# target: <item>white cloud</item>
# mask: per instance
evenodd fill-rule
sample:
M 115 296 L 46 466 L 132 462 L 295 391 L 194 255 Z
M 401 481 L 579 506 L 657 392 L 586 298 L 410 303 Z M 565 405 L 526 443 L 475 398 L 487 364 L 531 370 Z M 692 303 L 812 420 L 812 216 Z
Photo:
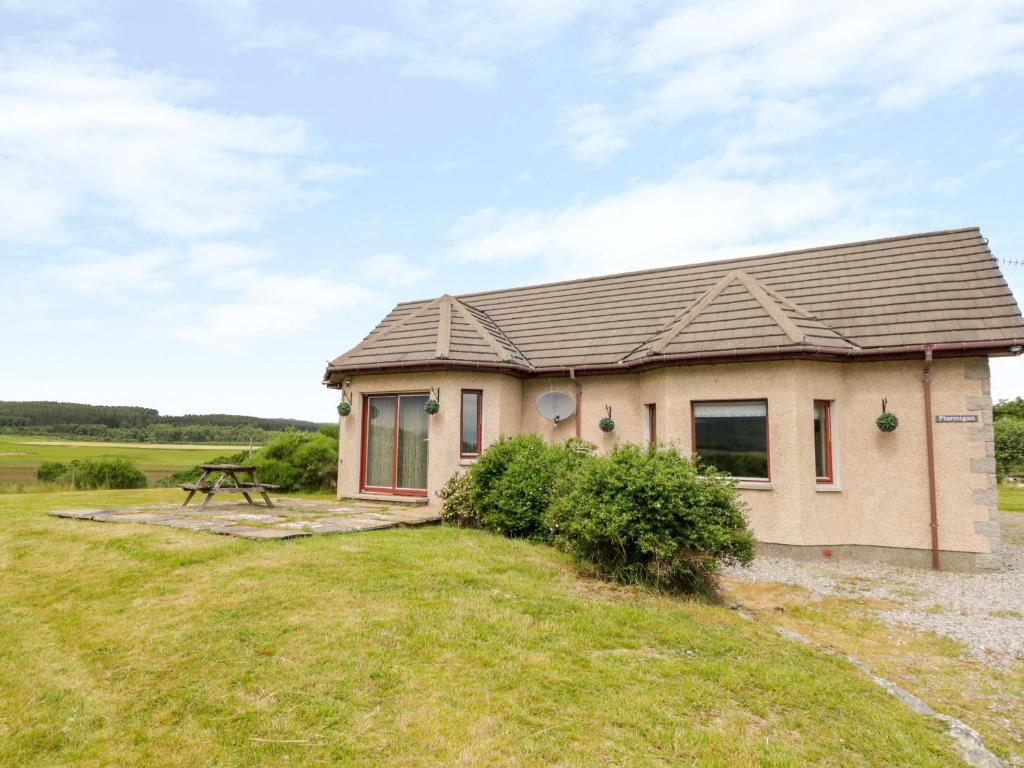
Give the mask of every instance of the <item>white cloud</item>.
M 569 108 L 560 120 L 560 142 L 569 148 L 570 155 L 578 162 L 600 164 L 608 161 L 616 154 L 630 144 L 611 117 L 606 107 L 598 104 L 587 104 Z
M 236 40 L 235 51 L 276 50 L 292 57 L 376 61 L 391 67 L 401 75 L 434 77 L 474 82 L 492 78 L 498 62 L 507 57 L 533 49 L 550 41 L 571 24 L 588 14 L 597 14 L 619 6 L 617 0 L 603 0 L 599 3 L 576 0 L 443 0 L 431 3 L 396 1 L 384 5 L 385 21 L 379 26 L 340 25 L 324 30 L 296 22 L 261 23 L 256 12 L 236 17 L 227 27 Z M 295 67 L 294 60 L 287 59 L 289 66 Z
M 154 248 L 131 254 L 123 255 L 110 254 L 102 251 L 83 249 L 76 251 L 69 259 L 42 269 L 45 276 L 75 293 L 100 297 L 122 303 L 133 293 L 157 293 L 169 291 L 171 284 L 168 268 L 177 261 L 176 255 L 168 249 Z
M 890 110 L 907 109 L 957 89 L 975 91 L 994 75 L 1024 73 L 1024 4 L 1019 0 L 912 0 L 897 3 L 875 0 L 840 5 L 799 0 L 699 0 L 672 8 L 638 31 L 619 35 L 629 41 L 604 54 L 609 66 L 632 75 L 639 97 L 618 116 L 602 110 L 582 114 L 579 127 L 562 122 L 559 138 L 575 159 L 600 161 L 628 144 L 630 134 L 648 123 L 670 124 L 698 116 L 730 117 L 731 124 L 717 127 L 737 165 L 763 165 L 770 157 L 747 156 L 764 147 L 801 141 L 839 124 Z
M 836 179 L 811 178 L 762 182 L 729 178 L 696 167 L 662 183 L 640 183 L 620 193 L 551 211 L 485 209 L 463 219 L 451 232 L 454 242 L 447 255 L 459 261 L 496 262 L 520 261 L 533 264 L 537 273 L 525 280 L 557 279 L 732 257 L 778 249 L 884 235 L 895 228 L 884 216 L 869 216 L 863 193 L 843 187 Z
M 168 330 L 175 337 L 205 346 L 218 347 L 235 347 L 242 343 L 258 350 L 267 339 L 293 336 L 328 317 L 341 315 L 374 295 L 357 284 L 317 274 L 287 275 L 262 270 L 250 269 L 236 273 L 231 283 L 235 290 L 230 300 L 220 302 L 215 295 L 207 302 L 190 305 L 182 315 L 188 317 L 187 321 L 172 325 Z
M 113 305 L 136 304 L 132 309 L 135 324 L 150 327 L 149 334 L 164 334 L 205 346 L 226 347 L 242 343 L 255 344 L 265 339 L 283 337 L 300 332 L 319 320 L 345 312 L 377 296 L 357 280 L 343 280 L 320 271 L 287 272 L 274 253 L 266 249 L 234 241 L 201 242 L 184 249 L 157 248 L 126 254 L 81 250 L 41 269 L 39 276 L 74 293 L 100 298 Z M 389 282 L 402 281 L 400 257 L 377 261 L 382 267 L 397 270 L 387 276 Z M 162 294 L 159 305 L 151 302 L 154 293 Z M 410 269 L 408 275 L 424 274 Z
M 74 224 L 88 218 L 161 235 L 189 238 L 226 234 L 256 228 L 276 209 L 301 206 L 319 198 L 322 181 L 353 175 L 354 166 L 310 164 L 304 159 L 309 147 L 303 122 L 291 117 L 229 114 L 195 104 L 210 91 L 204 84 L 152 72 L 141 72 L 121 67 L 110 54 L 64 48 L 43 50 L 9 49 L 0 54 L 0 176 L 0 241 L 45 244 L 67 242 Z
M 434 266 L 426 264 L 415 264 L 400 254 L 392 253 L 379 253 L 360 259 L 359 274 L 365 282 L 378 285 L 382 283 L 410 286 L 420 283 L 434 275 L 437 271 Z
M 896 4 L 879 0 L 841 5 L 793 0 L 765 3 L 754 0 L 702 0 L 675 10 L 638 35 L 626 60 L 632 72 L 664 78 L 647 110 L 666 117 L 743 108 L 762 98 L 791 100 L 840 88 L 863 89 L 871 94 L 876 106 L 887 109 L 911 106 L 946 91 L 1001 72 L 1024 72 L 1024 10 L 1018 0 L 908 0 Z

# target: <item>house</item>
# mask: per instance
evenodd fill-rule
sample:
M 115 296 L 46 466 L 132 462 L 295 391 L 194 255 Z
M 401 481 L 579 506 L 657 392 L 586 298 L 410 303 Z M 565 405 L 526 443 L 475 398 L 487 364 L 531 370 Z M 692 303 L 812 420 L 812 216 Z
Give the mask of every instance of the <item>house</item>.
M 339 495 L 430 496 L 499 436 L 535 432 L 552 441 L 578 436 L 606 449 L 618 441 L 669 441 L 736 475 L 761 551 L 811 559 L 841 557 L 958 569 L 1000 567 L 988 357 L 1019 354 L 1024 341 L 1021 313 L 979 229 L 971 228 L 913 235 L 398 304 L 361 343 L 328 364 L 324 382 L 340 391 L 351 412 L 340 420 Z M 575 414 L 556 421 L 543 418 L 535 403 L 550 390 L 571 396 Z M 897 415 L 898 428 L 885 433 L 875 423 L 882 410 Z M 615 429 L 604 433 L 598 422 L 610 414 Z M 427 399 L 439 401 L 437 414 L 425 412 Z

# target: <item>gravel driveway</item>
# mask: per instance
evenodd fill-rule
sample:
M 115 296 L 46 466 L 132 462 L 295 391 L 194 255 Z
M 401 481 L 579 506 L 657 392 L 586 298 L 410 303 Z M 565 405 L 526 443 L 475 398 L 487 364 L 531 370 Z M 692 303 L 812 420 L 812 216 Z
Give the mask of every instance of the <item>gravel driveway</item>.
M 910 569 L 887 565 L 837 561 L 828 564 L 800 562 L 781 558 L 760 557 L 748 568 L 727 568 L 724 575 L 741 581 L 786 583 L 801 586 L 817 594 L 853 597 L 875 597 L 899 602 L 901 607 L 879 614 L 885 621 L 942 634 L 964 643 L 971 654 L 991 664 L 1002 666 L 1014 660 L 1024 661 L 1024 513 L 1001 513 L 1004 550 L 1004 571 L 991 573 L 957 573 Z

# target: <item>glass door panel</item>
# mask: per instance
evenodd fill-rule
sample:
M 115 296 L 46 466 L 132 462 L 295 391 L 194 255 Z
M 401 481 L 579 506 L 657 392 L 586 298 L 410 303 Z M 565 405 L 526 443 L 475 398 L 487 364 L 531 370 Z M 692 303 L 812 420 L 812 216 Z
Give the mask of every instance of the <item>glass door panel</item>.
M 380 488 L 392 488 L 394 481 L 394 439 L 396 398 L 392 396 L 367 398 L 367 423 L 365 470 L 365 485 Z
M 399 396 L 398 429 L 398 440 L 397 488 L 408 490 L 427 490 L 427 474 L 429 414 L 425 412 L 426 395 Z

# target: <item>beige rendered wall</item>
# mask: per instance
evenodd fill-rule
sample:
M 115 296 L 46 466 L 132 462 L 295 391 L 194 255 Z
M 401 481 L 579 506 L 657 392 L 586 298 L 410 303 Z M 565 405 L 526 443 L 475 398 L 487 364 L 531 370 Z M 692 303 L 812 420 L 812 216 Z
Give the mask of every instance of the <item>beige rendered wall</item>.
M 520 430 L 520 418 L 522 399 L 522 383 L 520 379 L 500 374 L 448 372 L 350 376 L 351 386 L 343 391 L 352 395 L 352 413 L 347 417 L 340 418 L 339 496 L 357 494 L 360 489 L 360 462 L 363 394 L 398 394 L 430 391 L 431 387 L 440 391 L 440 411 L 429 418 L 428 475 L 428 490 L 431 497 L 449 477 L 467 463 L 460 459 L 460 417 L 462 389 L 483 390 L 482 436 L 484 448 L 503 434 L 517 434 Z
M 353 415 L 343 420 L 339 493 L 348 494 L 358 491 L 361 392 L 421 391 L 441 387 L 441 412 L 431 419 L 429 486 L 432 495 L 461 464 L 458 454 L 459 389 L 484 389 L 484 445 L 502 434 L 533 431 L 552 441 L 574 436 L 579 416 L 582 437 L 606 450 L 619 441 L 642 441 L 644 403 L 656 403 L 659 440 L 676 443 L 685 454 L 691 450 L 691 401 L 760 398 L 768 400 L 771 480 L 767 486 L 740 484 L 750 523 L 760 543 L 806 557 L 821 557 L 827 547 L 834 555 L 889 559 L 921 565 L 929 563 L 930 539 L 927 458 L 922 377 L 924 360 L 848 363 L 789 361 L 687 366 L 623 375 L 581 378 L 582 413 L 557 425 L 540 418 L 534 406 L 537 396 L 551 389 L 574 395 L 574 382 L 568 378 L 521 380 L 498 374 L 426 373 L 353 377 Z M 937 473 L 939 537 L 945 565 L 955 567 L 998 567 L 999 532 L 995 509 L 994 467 L 988 369 L 986 358 L 940 359 L 933 363 L 933 410 L 935 414 L 977 414 L 979 423 L 933 424 Z M 812 409 L 814 399 L 833 400 L 833 440 L 836 483 L 823 487 L 815 482 Z M 874 424 L 884 397 L 901 422 L 895 433 L 881 433 Z M 617 428 L 606 435 L 597 425 L 609 405 Z

